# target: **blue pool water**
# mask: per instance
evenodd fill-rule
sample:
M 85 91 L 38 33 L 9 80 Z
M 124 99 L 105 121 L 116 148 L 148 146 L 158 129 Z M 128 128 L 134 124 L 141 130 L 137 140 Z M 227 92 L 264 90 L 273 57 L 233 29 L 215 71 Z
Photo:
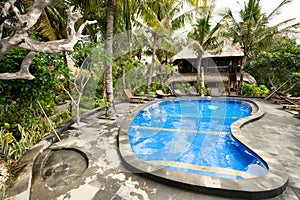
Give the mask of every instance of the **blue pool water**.
M 128 135 L 131 147 L 137 158 L 165 168 L 195 174 L 218 177 L 239 179 L 246 178 L 251 178 L 263 175 L 268 169 L 266 163 L 250 150 L 232 136 L 230 128 L 231 124 L 241 118 L 249 116 L 256 111 L 256 107 L 247 101 L 230 99 L 175 99 L 156 101 L 148 105 L 137 113 L 131 123 L 128 130 Z

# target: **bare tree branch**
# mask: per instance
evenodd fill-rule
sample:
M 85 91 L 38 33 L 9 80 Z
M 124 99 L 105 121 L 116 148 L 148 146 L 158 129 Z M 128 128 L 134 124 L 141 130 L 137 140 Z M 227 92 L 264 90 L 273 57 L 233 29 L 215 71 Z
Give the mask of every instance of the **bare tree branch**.
M 71 99 L 73 104 L 76 106 L 76 123 L 78 127 L 80 124 L 80 105 L 81 99 L 83 95 L 84 90 L 87 84 L 91 77 L 91 76 L 90 72 L 87 73 L 84 69 L 80 69 L 80 71 L 76 74 L 75 78 L 71 81 L 69 82 L 72 83 L 74 85 L 76 92 L 78 96 L 74 97 L 71 94 L 61 83 L 61 86 Z
M 98 22 L 95 20 L 91 21 L 86 21 L 79 27 L 78 32 L 78 33 L 82 34 L 82 32 L 86 25 L 94 24 Z M 82 37 L 83 37 L 83 35 L 79 35 Z
M 11 7 L 11 2 L 13 1 L 7 1 L 4 5 L 2 9 L 2 16 L 7 16 L 9 11 Z M 15 3 L 15 0 L 14 1 Z
M 75 82 L 79 79 L 78 78 L 80 72 L 78 72 L 78 75 L 77 73 L 74 79 L 74 84 L 73 82 L 76 91 L 78 94 L 79 96 L 81 94 L 81 90 L 79 88 L 80 84 L 78 84 Z
M 23 22 L 27 22 L 27 27 L 33 27 L 38 20 L 44 8 L 54 1 L 55 0 L 34 0 L 33 6 L 31 7 L 30 11 L 26 13 L 27 14 L 21 16 Z
M 0 80 L 4 80 L 21 79 L 25 79 L 30 80 L 34 79 L 34 76 L 30 73 L 29 68 L 29 67 L 33 60 L 36 53 L 36 52 L 31 51 L 33 52 L 29 52 L 25 58 L 23 60 L 21 64 L 21 67 L 19 71 L 15 73 L 0 73 Z
M 2 10 L 2 15 L 6 15 L 10 9 L 13 11 L 16 16 L 17 21 L 14 33 L 7 37 L 0 40 L 0 59 L 9 51 L 14 48 L 22 48 L 33 52 L 54 53 L 68 51 L 72 51 L 75 44 L 83 37 L 82 32 L 86 25 L 96 23 L 96 21 L 87 21 L 81 25 L 77 32 L 75 29 L 75 22 L 83 16 L 77 11 L 73 12 L 73 7 L 70 7 L 67 11 L 68 18 L 67 23 L 67 37 L 68 38 L 54 41 L 42 42 L 35 40 L 29 37 L 27 30 L 35 25 L 39 18 L 41 14 L 43 9 L 48 5 L 54 1 L 52 0 L 35 0 L 31 9 L 28 13 L 21 15 L 17 7 L 14 6 L 15 0 L 9 0 L 4 6 Z M 29 67 L 33 59 L 33 53 L 31 53 L 27 56 L 31 57 L 26 59 L 26 64 L 22 64 L 19 72 L 15 73 L 6 73 L 0 74 L 0 80 L 2 79 L 6 80 L 13 79 L 31 79 L 35 78 L 29 73 Z
M 77 102 L 66 88 L 61 84 L 60 85 L 67 94 L 71 99 L 72 103 L 74 103 L 75 106 L 77 106 Z
M 268 77 L 270 83 L 272 87 L 272 88 L 276 89 L 276 87 L 273 82 L 273 78 Z
M 294 84 L 290 83 L 290 84 L 289 88 L 288 88 L 281 93 L 285 93 L 284 94 L 291 90 L 299 83 L 300 83 L 300 81 L 295 82 Z

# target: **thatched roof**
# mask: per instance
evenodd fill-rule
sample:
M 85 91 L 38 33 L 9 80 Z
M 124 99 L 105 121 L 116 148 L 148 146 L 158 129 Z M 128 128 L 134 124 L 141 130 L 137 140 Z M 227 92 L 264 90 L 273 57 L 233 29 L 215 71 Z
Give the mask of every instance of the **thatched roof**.
M 243 57 L 244 55 L 244 53 L 242 49 L 239 45 L 235 44 L 230 40 L 228 39 L 224 39 L 224 45 L 221 51 L 221 53 L 217 54 L 213 55 L 215 54 L 206 55 L 209 57 Z
M 223 57 L 243 57 L 244 55 L 243 50 L 237 45 L 228 39 L 224 39 L 224 45 L 220 53 L 216 54 L 214 54 L 208 51 L 204 52 L 204 54 L 202 58 L 206 58 Z M 173 57 L 172 56 L 171 61 L 174 61 L 180 59 L 188 59 L 186 60 L 193 59 L 197 59 L 197 57 L 196 53 L 193 49 L 188 47 L 185 47 Z
M 196 82 L 197 80 L 197 74 L 195 73 L 183 73 L 171 77 L 164 83 L 167 85 L 169 85 L 174 82 Z M 211 73 L 209 74 L 205 74 L 204 79 L 205 77 L 205 82 L 223 82 L 228 81 L 228 74 L 226 73 Z M 255 84 L 256 82 L 255 78 L 249 74 L 247 72 L 243 71 L 243 81 L 247 82 L 251 84 Z M 240 72 L 238 72 L 236 76 L 237 76 L 237 81 L 240 81 Z

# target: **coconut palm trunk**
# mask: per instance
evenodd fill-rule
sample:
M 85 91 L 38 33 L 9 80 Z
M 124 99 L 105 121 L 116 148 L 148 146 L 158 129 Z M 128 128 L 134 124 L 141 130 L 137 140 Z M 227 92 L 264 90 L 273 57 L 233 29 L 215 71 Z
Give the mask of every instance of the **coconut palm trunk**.
M 204 70 L 204 66 L 202 66 L 200 67 L 201 71 L 201 87 L 204 88 L 205 88 L 205 83 Z
M 107 60 L 106 65 L 106 84 L 107 88 L 106 89 L 108 101 L 108 105 L 107 116 L 111 118 L 115 118 L 116 117 L 116 113 L 114 107 L 114 100 L 113 89 L 112 70 L 112 57 L 111 57 Z M 108 14 L 107 19 L 106 36 L 106 40 L 105 47 L 108 53 L 111 55 L 113 54 L 113 43 L 112 45 L 113 40 L 113 36 L 114 18 L 115 4 L 115 0 L 109 0 Z
M 204 68 L 202 65 L 201 67 L 202 63 L 202 55 L 200 52 L 200 56 L 199 54 L 196 64 L 197 70 L 197 83 L 201 85 L 201 90 L 200 88 L 201 94 L 201 96 L 204 96 L 204 93 L 203 93 L 205 86 Z
M 149 75 L 147 84 L 147 88 L 146 93 L 149 93 L 151 88 L 153 73 L 155 67 L 156 59 L 156 46 L 158 38 L 158 36 L 154 31 L 153 33 L 153 41 L 152 56 L 152 61 L 149 71 Z

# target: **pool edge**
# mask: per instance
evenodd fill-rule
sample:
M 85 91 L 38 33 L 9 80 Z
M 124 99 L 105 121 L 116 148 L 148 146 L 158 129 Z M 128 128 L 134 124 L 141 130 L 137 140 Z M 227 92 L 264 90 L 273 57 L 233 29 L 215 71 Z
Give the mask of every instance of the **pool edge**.
M 127 118 L 126 122 L 120 128 L 118 138 L 119 152 L 122 159 L 131 170 L 132 171 L 153 179 L 161 181 L 167 184 L 207 194 L 217 195 L 231 197 L 253 199 L 270 198 L 279 195 L 285 190 L 288 183 L 288 178 L 284 170 L 282 165 L 269 154 L 263 151 L 253 148 L 250 141 L 241 134 L 241 129 L 244 125 L 260 118 L 264 116 L 264 111 L 262 111 L 258 102 L 249 99 L 239 98 L 233 98 L 249 102 L 258 106 L 258 111 L 250 116 L 239 120 L 231 125 L 232 135 L 266 162 L 269 168 L 269 170 L 263 175 L 257 178 L 241 179 L 232 179 L 204 176 L 182 172 L 172 170 L 152 165 L 137 158 L 131 148 L 127 134 L 128 126 L 131 121 L 133 116 Z

